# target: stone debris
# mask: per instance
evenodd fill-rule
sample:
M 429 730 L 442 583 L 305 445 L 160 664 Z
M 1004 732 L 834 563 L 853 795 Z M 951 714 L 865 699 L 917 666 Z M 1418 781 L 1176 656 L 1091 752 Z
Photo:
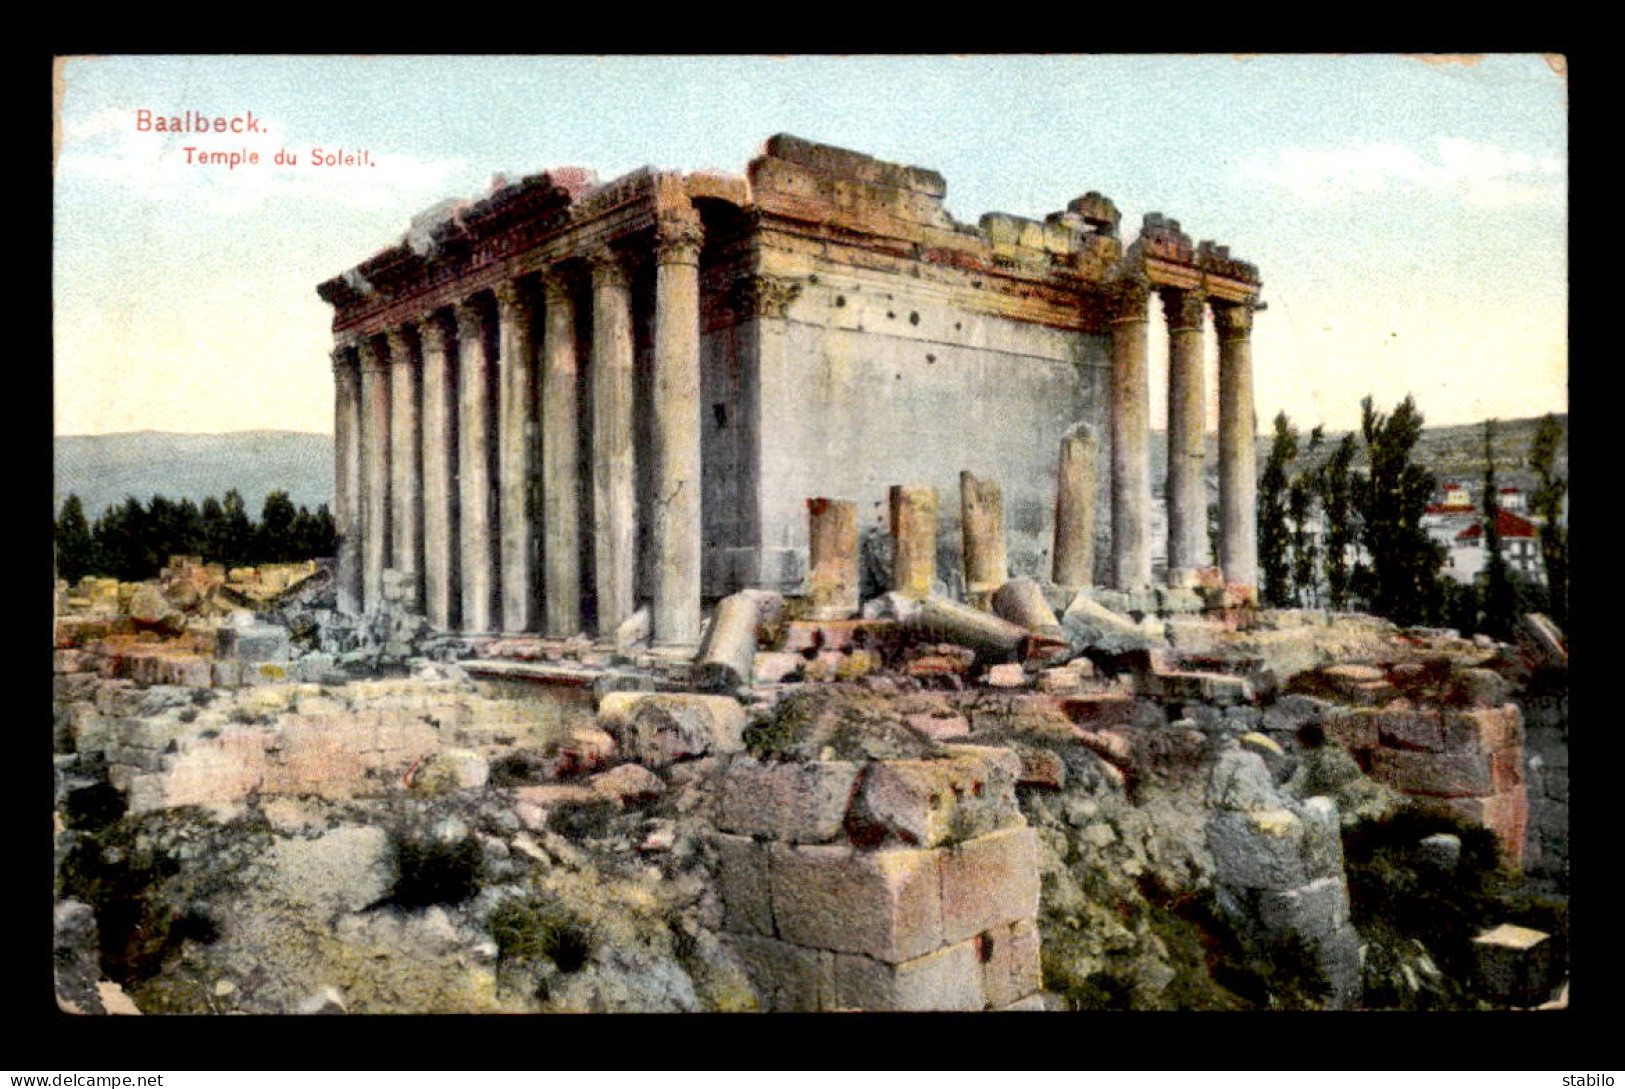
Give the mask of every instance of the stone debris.
M 696 657 L 577 638 L 442 636 L 396 614 L 346 622 L 324 607 L 316 571 L 261 597 L 280 606 L 252 613 L 240 588 L 281 578 L 177 563 L 151 586 L 84 580 L 55 626 L 53 735 L 58 754 L 58 865 L 73 877 L 57 908 L 58 1003 L 71 1011 L 302 1012 L 582 1009 L 952 1010 L 1082 1008 L 1098 1003 L 1157 1008 L 1194 979 L 1161 927 L 1180 927 L 1166 904 L 1211 896 L 1237 956 L 1265 964 L 1286 946 L 1302 949 L 1330 1007 L 1359 1005 L 1361 940 L 1351 919 L 1341 832 L 1417 798 L 1492 831 L 1508 864 L 1566 861 L 1566 704 L 1533 704 L 1504 648 L 1316 614 L 1260 612 L 1234 587 L 1072 594 L 1059 623 L 1048 602 L 1060 589 L 1008 578 L 977 608 L 932 592 L 871 597 L 859 615 L 842 544 L 815 617 L 797 597 L 738 594 Z M 212 961 L 201 938 L 183 947 L 207 984 L 189 993 L 167 969 L 105 978 L 97 934 L 109 902 L 83 875 L 85 843 L 124 828 L 161 828 L 181 874 L 203 873 L 210 843 L 231 843 L 224 885 L 265 917 L 223 943 L 241 962 Z M 1499 931 L 1475 941 L 1477 987 L 1501 1004 L 1539 1005 L 1562 980 L 1555 941 Z M 326 914 L 343 938 L 272 987 L 254 969 L 311 916 Z M 237 909 L 147 874 L 176 904 L 162 925 L 209 936 Z M 1414 840 L 1418 863 L 1448 874 L 1466 863 L 1462 837 L 1441 832 Z M 1327 635 L 1330 656 L 1295 670 L 1301 634 Z M 376 957 L 390 981 L 340 968 L 352 956 Z M 1557 660 L 1538 623 L 1529 634 L 1548 668 Z M 1172 644 L 1153 630 L 1179 624 Z

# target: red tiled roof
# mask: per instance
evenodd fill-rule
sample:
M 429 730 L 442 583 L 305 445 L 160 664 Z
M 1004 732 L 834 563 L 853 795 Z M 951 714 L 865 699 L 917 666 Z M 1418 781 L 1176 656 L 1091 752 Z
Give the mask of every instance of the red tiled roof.
M 1538 535 L 1536 528 L 1532 523 L 1516 514 L 1501 508 L 1497 508 L 1497 520 L 1496 529 L 1501 538 L 1532 538 Z M 1456 535 L 1458 540 L 1480 538 L 1483 534 L 1483 523 L 1480 519 Z

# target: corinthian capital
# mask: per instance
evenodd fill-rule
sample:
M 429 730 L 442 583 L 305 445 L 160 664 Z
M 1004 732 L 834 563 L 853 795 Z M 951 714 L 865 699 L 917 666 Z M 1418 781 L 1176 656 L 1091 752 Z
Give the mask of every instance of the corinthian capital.
M 731 304 L 734 310 L 743 315 L 781 319 L 785 317 L 789 306 L 802 291 L 802 284 L 796 281 L 781 278 L 758 275 L 745 275 L 734 281 L 731 294 Z
M 655 248 L 657 262 L 664 263 L 697 264 L 704 237 L 703 227 L 696 215 L 664 214 L 657 219 Z
M 516 313 L 522 304 L 522 294 L 516 280 L 506 280 L 498 283 L 492 289 L 500 311 L 506 313 Z
M 1114 281 L 1106 288 L 1113 322 L 1148 321 L 1150 286 L 1146 279 L 1126 277 Z
M 607 286 L 625 288 L 629 281 L 628 271 L 621 255 L 607 244 L 601 244 L 590 250 L 587 255 L 587 260 L 590 267 L 594 286 Z
M 1221 339 L 1244 338 L 1251 334 L 1255 304 L 1251 302 L 1241 303 L 1222 303 L 1215 301 L 1212 306 L 1216 331 Z
M 539 276 L 544 302 L 549 308 L 561 305 L 569 301 L 570 295 L 570 278 L 559 266 L 552 266 L 542 271 Z
M 1164 289 L 1160 294 L 1167 322 L 1170 330 L 1200 330 L 1203 326 L 1206 298 L 1200 291 L 1183 289 Z
M 410 364 L 412 360 L 411 350 L 406 328 L 402 326 L 397 326 L 386 330 L 385 337 L 390 363 L 400 365 Z

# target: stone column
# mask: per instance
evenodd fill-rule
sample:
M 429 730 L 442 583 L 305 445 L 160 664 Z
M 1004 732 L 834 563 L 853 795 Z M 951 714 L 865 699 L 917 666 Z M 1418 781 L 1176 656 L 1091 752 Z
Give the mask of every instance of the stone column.
M 633 341 L 629 276 L 619 257 L 605 245 L 591 255 L 593 291 L 592 338 L 593 435 L 592 444 L 595 564 L 599 635 L 610 636 L 634 610 L 636 558 L 636 492 L 633 417 Z
M 361 614 L 363 597 L 362 563 L 361 472 L 362 444 L 362 401 L 356 347 L 345 340 L 332 353 L 335 388 L 335 488 L 334 511 L 338 536 L 335 577 L 337 610 L 341 615 L 354 616 Z
M 566 279 L 552 270 L 543 276 L 545 312 L 544 355 L 540 411 L 545 593 L 545 632 L 552 636 L 569 636 L 581 631 L 580 509 L 578 447 L 578 384 L 575 304 Z
M 413 609 L 421 608 L 421 438 L 418 393 L 419 370 L 404 328 L 393 328 L 386 333 L 390 362 L 391 397 L 390 468 L 391 490 L 391 538 L 390 565 L 404 576 L 409 591 L 404 604 Z
M 1206 499 L 1202 331 L 1205 297 L 1197 291 L 1164 290 L 1163 300 L 1169 331 L 1168 449 L 1166 486 L 1168 538 L 1167 547 L 1168 586 L 1188 587 L 1203 557 L 1206 522 Z
M 998 481 L 978 478 L 967 470 L 960 474 L 962 549 L 968 603 L 980 608 L 990 608 L 992 595 L 1009 577 L 1003 522 L 1002 489 Z
M 1257 589 L 1256 499 L 1256 431 L 1250 341 L 1254 304 L 1213 304 L 1213 310 L 1219 345 L 1220 564 L 1226 581 Z
M 364 421 L 362 447 L 364 507 L 362 532 L 363 546 L 363 608 L 367 614 L 381 611 L 383 575 L 389 556 L 390 534 L 389 471 L 391 404 L 388 366 L 368 337 L 359 343 Z
M 456 459 L 456 392 L 449 332 L 439 313 L 422 318 L 418 327 L 422 366 L 422 450 L 423 582 L 425 615 L 436 630 L 450 630 L 458 620 L 455 552 L 458 546 L 455 526 L 457 468 Z
M 893 589 L 909 597 L 921 599 L 930 597 L 936 580 L 937 493 L 933 487 L 922 485 L 909 486 L 893 485 L 889 492 L 893 554 Z
M 824 498 L 809 498 L 807 502 L 809 517 L 809 560 L 808 593 L 811 620 L 835 620 L 848 618 L 857 612 L 860 605 L 858 557 L 857 507 L 854 501 Z
M 651 514 L 654 553 L 651 640 L 655 645 L 698 647 L 701 616 L 701 505 L 702 440 L 698 265 L 703 233 L 698 216 L 690 211 L 687 215 L 662 215 L 657 226 L 654 342 L 653 447 L 655 507 Z
M 1148 589 L 1151 584 L 1150 530 L 1149 387 L 1147 352 L 1147 314 L 1149 289 L 1145 281 L 1120 281 L 1115 290 L 1115 312 L 1112 323 L 1111 434 L 1112 541 L 1114 584 L 1121 591 Z
M 489 361 L 482 314 L 471 298 L 456 303 L 459 398 L 459 549 L 461 565 L 461 626 L 464 631 L 485 633 L 496 630 L 493 612 L 495 543 L 492 517 L 493 499 L 490 468 L 490 413 L 488 386 Z
M 1098 444 L 1094 430 L 1087 425 L 1081 425 L 1062 440 L 1058 473 L 1052 578 L 1057 585 L 1074 590 L 1082 590 L 1093 585 L 1095 503 Z
M 511 633 L 535 631 L 532 520 L 529 501 L 529 483 L 533 443 L 530 420 L 534 391 L 530 313 L 517 282 L 507 281 L 496 286 L 498 334 L 499 406 L 497 431 L 500 523 L 502 629 Z

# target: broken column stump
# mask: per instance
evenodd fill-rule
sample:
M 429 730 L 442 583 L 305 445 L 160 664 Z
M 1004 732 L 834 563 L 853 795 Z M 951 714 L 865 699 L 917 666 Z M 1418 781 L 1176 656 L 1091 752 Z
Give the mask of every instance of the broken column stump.
M 807 499 L 809 518 L 809 567 L 808 584 L 809 618 L 817 620 L 844 619 L 856 613 L 860 604 L 858 558 L 857 508 L 854 501 L 819 497 Z
M 893 485 L 889 492 L 893 554 L 893 589 L 911 598 L 922 599 L 930 596 L 936 577 L 937 496 L 934 488 L 926 485 Z
M 1062 440 L 1057 485 L 1052 578 L 1056 584 L 1073 591 L 1085 589 L 1093 584 L 1095 497 L 1098 451 L 1098 441 L 1093 428 L 1083 425 Z
M 989 606 L 992 595 L 1008 579 L 1008 565 L 1003 527 L 1002 488 L 997 481 L 978 477 L 968 471 L 960 474 L 962 546 L 967 597 L 971 604 L 984 609 Z
M 707 640 L 694 673 L 694 679 L 704 689 L 717 692 L 732 691 L 750 683 L 754 658 L 757 647 L 757 602 L 750 594 L 741 592 L 731 595 L 718 603 Z

